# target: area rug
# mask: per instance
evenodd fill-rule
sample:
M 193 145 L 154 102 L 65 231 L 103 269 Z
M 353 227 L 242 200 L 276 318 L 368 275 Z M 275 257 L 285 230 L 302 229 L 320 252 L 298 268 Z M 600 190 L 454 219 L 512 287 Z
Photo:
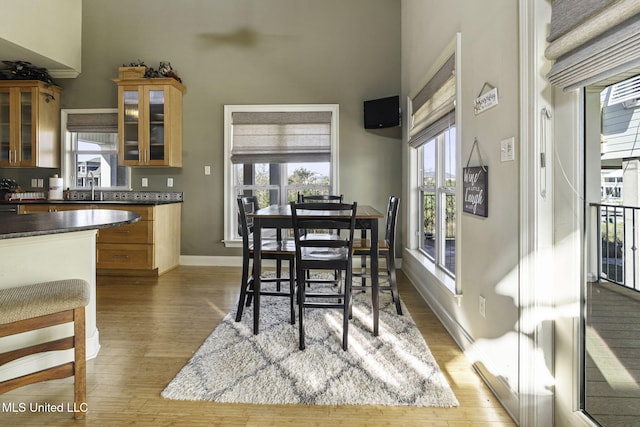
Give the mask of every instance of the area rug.
M 229 313 L 160 395 L 166 399 L 264 404 L 351 405 L 371 405 L 452 407 L 458 406 L 458 402 L 405 306 L 402 316 L 397 315 L 389 294 L 382 293 L 380 297 L 379 337 L 373 337 L 370 293 L 358 293 L 354 295 L 353 318 L 350 322 L 348 351 L 341 350 L 342 316 L 339 310 L 307 309 L 305 317 L 306 350 L 298 350 L 298 324 L 290 325 L 288 298 L 261 296 L 260 333 L 253 335 L 253 308 L 245 309 L 241 323 L 234 322 L 236 309 Z

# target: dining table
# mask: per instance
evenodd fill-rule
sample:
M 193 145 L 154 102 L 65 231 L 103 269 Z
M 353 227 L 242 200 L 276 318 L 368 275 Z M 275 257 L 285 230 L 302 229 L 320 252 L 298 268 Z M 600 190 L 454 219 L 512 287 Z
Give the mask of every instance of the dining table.
M 280 230 L 293 228 L 291 205 L 271 205 L 251 213 L 247 213 L 247 216 L 253 219 L 254 228 L 253 233 L 254 259 L 254 281 L 253 296 L 254 302 L 253 333 L 257 335 L 259 331 L 259 303 L 261 283 L 262 267 L 261 247 L 262 231 L 268 229 Z M 378 238 L 379 220 L 385 217 L 383 213 L 371 206 L 358 204 L 356 211 L 356 221 L 355 228 L 370 232 L 371 284 L 371 290 L 373 318 L 372 330 L 374 336 L 378 336 L 379 304 L 378 288 L 379 284 L 378 270 L 379 264 L 378 255 Z M 333 211 L 319 211 L 312 214 L 323 217 L 341 215 Z M 303 212 L 299 215 L 310 215 Z M 345 210 L 345 216 L 350 215 Z M 278 231 L 277 236 L 282 235 Z

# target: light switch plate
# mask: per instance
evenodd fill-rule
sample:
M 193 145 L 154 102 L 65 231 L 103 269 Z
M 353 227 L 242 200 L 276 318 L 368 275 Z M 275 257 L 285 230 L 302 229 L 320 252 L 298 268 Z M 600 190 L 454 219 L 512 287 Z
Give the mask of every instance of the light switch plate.
M 208 166 L 204 166 L 204 175 L 210 175 L 211 173 L 211 167 L 207 165 Z
M 501 151 L 501 162 L 511 161 L 515 161 L 515 137 L 511 137 L 501 141 L 500 149 Z
M 141 181 L 141 186 L 144 187 L 148 187 L 148 178 L 142 178 Z
M 173 178 L 167 178 L 167 187 L 173 187 Z

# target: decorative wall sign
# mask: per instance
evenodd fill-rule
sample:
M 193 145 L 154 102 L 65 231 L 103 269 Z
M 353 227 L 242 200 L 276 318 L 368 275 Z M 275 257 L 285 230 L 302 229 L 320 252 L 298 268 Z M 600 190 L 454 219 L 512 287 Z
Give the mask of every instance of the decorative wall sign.
M 485 82 L 478 96 L 474 101 L 474 111 L 476 115 L 477 115 L 489 109 L 498 105 L 498 89 L 486 82 Z M 488 91 L 484 92 L 487 87 L 490 89 Z
M 463 211 L 477 216 L 488 217 L 488 167 L 483 164 L 482 158 L 478 146 L 478 142 L 476 137 L 473 144 L 466 167 L 463 168 Z M 480 162 L 480 166 L 470 167 L 469 164 L 474 150 L 477 150 Z
M 477 216 L 488 217 L 488 167 L 477 166 L 479 167 L 467 167 L 463 168 L 463 211 Z

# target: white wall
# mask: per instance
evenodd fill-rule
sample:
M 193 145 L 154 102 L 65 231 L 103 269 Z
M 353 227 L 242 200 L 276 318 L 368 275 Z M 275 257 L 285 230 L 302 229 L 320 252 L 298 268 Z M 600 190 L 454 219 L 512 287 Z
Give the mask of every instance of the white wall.
M 462 115 L 457 127 L 461 139 L 460 162 L 465 166 L 474 140 L 477 138 L 484 163 L 489 167 L 489 216 L 484 218 L 463 213 L 457 241 L 459 272 L 457 279 L 463 295 L 455 296 L 434 277 L 410 248 L 403 253 L 403 268 L 458 342 L 462 346 L 514 417 L 518 417 L 519 363 L 519 223 L 519 136 L 518 3 L 512 0 L 486 0 L 479 2 L 456 0 L 445 2 L 434 0 L 402 0 L 402 93 L 405 97 L 415 90 L 430 66 L 457 32 L 461 32 L 461 101 L 457 108 Z M 473 102 L 486 82 L 499 89 L 499 105 L 476 116 L 473 110 Z M 500 140 L 510 137 L 516 137 L 516 161 L 500 162 Z M 411 148 L 406 148 L 403 167 L 405 174 L 411 173 Z M 486 318 L 479 315 L 479 296 L 486 297 Z M 406 176 L 402 195 L 406 201 L 411 191 Z M 405 224 L 403 228 L 405 242 L 410 241 Z M 470 165 L 479 165 L 475 155 Z M 411 219 L 405 215 L 405 223 Z
M 36 66 L 47 68 L 52 76 L 75 77 L 81 70 L 82 0 L 22 0 L 18 1 L 4 1 L 0 3 L 0 60 L 23 60 L 31 62 Z

